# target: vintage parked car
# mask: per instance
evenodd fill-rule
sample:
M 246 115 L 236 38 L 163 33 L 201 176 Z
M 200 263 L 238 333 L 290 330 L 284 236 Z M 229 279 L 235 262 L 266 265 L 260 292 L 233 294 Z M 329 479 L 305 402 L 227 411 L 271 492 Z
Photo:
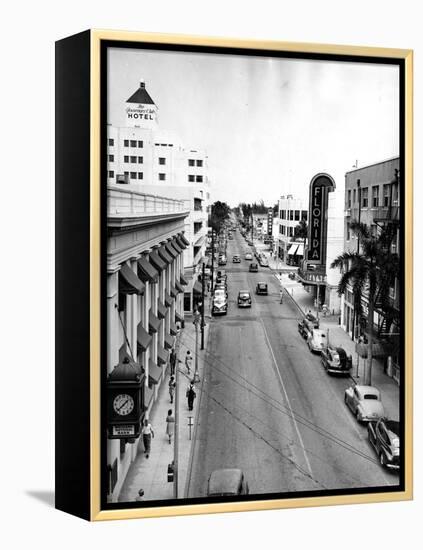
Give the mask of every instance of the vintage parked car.
M 252 301 L 250 292 L 247 290 L 242 290 L 240 291 L 239 291 L 237 303 L 238 303 L 238 307 L 251 307 Z
M 245 476 L 241 469 L 235 468 L 221 469 L 213 471 L 208 480 L 207 496 L 213 497 L 218 496 L 231 496 L 248 495 L 249 491 L 248 484 L 245 478 Z
M 312 323 L 313 327 L 314 328 L 318 329 L 319 327 L 319 319 L 309 311 L 306 315 L 305 318 Z
M 259 260 L 260 266 L 265 267 L 269 267 L 269 263 L 267 258 L 263 255 L 260 255 Z
M 241 263 L 241 260 L 240 255 L 236 254 L 238 255 L 233 255 L 232 262 L 235 263 Z
M 268 295 L 268 287 L 267 283 L 263 282 L 259 282 L 256 286 L 256 294 L 259 295 Z
M 251 261 L 253 258 L 251 253 L 246 253 L 245 256 L 245 260 L 247 260 Z
M 400 425 L 398 421 L 389 420 L 385 418 L 382 418 L 376 421 L 370 421 L 368 424 L 368 438 L 376 453 L 382 466 L 391 469 L 400 469 Z
M 220 289 L 220 290 L 215 291 L 213 298 L 212 307 L 212 315 L 227 314 L 228 302 L 226 294 L 224 290 Z
M 226 265 L 227 261 L 227 260 L 226 256 L 223 255 L 219 257 L 218 263 L 219 267 L 221 265 Z
M 306 340 L 311 333 L 314 328 L 314 327 L 313 323 L 306 319 L 304 319 L 298 323 L 298 330 L 302 337 Z
M 328 373 L 344 374 L 348 375 L 352 367 L 352 360 L 351 356 L 348 356 L 344 349 L 340 347 L 335 347 L 329 346 L 321 350 L 321 360 L 324 367 Z
M 358 385 L 354 385 L 345 390 L 344 401 L 356 417 L 359 422 L 373 421 L 385 416 L 383 404 L 382 405 L 380 391 L 376 388 L 372 386 Z
M 327 339 L 326 332 L 322 330 L 318 329 L 313 329 L 307 337 L 307 343 L 309 348 L 312 353 L 321 353 L 323 349 L 327 347 Z
M 227 285 L 226 283 L 222 281 L 223 282 L 216 283 L 214 289 L 214 293 L 219 290 L 223 290 L 225 293 L 227 297 L 228 294 Z
M 258 272 L 258 267 L 257 263 L 251 263 L 249 266 L 249 272 Z

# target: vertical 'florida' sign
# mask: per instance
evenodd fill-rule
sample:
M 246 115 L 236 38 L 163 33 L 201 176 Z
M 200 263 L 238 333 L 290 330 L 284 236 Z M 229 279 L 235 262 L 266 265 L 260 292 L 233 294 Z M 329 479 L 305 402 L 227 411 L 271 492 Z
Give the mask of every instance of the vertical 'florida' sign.
M 319 173 L 313 177 L 310 183 L 309 194 L 309 218 L 307 264 L 325 265 L 326 259 L 327 220 L 328 200 L 328 194 L 335 189 L 335 183 L 333 179 L 330 175 L 323 173 Z

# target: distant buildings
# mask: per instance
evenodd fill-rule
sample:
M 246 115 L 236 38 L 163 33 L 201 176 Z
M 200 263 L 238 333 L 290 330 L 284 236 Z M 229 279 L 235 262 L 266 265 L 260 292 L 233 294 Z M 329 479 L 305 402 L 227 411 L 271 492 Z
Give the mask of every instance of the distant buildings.
M 299 224 L 301 220 L 308 221 L 308 200 L 294 198 L 293 195 L 280 196 L 278 207 L 279 216 L 278 223 L 278 233 L 274 235 L 275 239 L 276 252 L 279 258 L 289 265 L 298 265 L 303 258 L 304 254 L 304 239 L 295 239 L 295 229 Z

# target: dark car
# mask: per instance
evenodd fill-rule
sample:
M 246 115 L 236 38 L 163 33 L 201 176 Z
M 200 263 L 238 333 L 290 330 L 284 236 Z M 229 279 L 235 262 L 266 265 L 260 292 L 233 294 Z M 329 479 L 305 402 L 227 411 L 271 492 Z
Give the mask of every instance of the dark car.
M 290 272 L 288 276 L 290 279 L 295 280 L 296 278 L 296 276 L 294 272 Z
M 251 307 L 252 301 L 250 292 L 247 290 L 242 290 L 240 291 L 239 291 L 237 303 L 238 303 L 238 307 Z
M 223 255 L 219 257 L 218 264 L 219 266 L 224 265 L 225 265 L 227 264 L 227 260 L 226 256 Z
M 261 282 L 259 282 L 256 286 L 256 294 L 259 295 L 268 295 L 268 287 L 267 283 Z
M 314 327 L 313 323 L 306 319 L 304 319 L 298 323 L 298 330 L 302 337 L 307 340 L 307 339 L 309 335 L 313 331 Z
M 342 374 L 348 375 L 352 367 L 352 360 L 351 356 L 348 356 L 344 349 L 340 347 L 335 347 L 329 346 L 321 351 L 321 361 L 327 372 L 333 374 L 333 373 Z
M 249 266 L 249 272 L 258 272 L 258 264 L 256 263 L 251 263 Z
M 368 425 L 368 438 L 376 453 L 382 466 L 391 469 L 399 469 L 400 465 L 400 427 L 399 422 L 391 420 L 385 418 L 381 418 L 375 422 L 371 421 Z
M 213 497 L 218 496 L 229 496 L 248 495 L 249 491 L 248 484 L 241 469 L 235 468 L 228 468 L 226 469 L 221 469 L 213 471 L 208 480 L 207 496 Z

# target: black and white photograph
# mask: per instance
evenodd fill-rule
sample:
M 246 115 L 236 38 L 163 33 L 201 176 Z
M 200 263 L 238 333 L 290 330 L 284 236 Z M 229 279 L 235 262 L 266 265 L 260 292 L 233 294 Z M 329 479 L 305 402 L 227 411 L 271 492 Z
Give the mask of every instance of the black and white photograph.
M 405 373 L 404 362 L 404 139 L 403 65 L 396 59 L 259 51 L 110 43 L 103 49 L 102 136 L 103 243 L 102 290 L 104 324 L 102 368 L 101 492 L 103 509 L 133 507 L 384 493 L 404 490 Z

